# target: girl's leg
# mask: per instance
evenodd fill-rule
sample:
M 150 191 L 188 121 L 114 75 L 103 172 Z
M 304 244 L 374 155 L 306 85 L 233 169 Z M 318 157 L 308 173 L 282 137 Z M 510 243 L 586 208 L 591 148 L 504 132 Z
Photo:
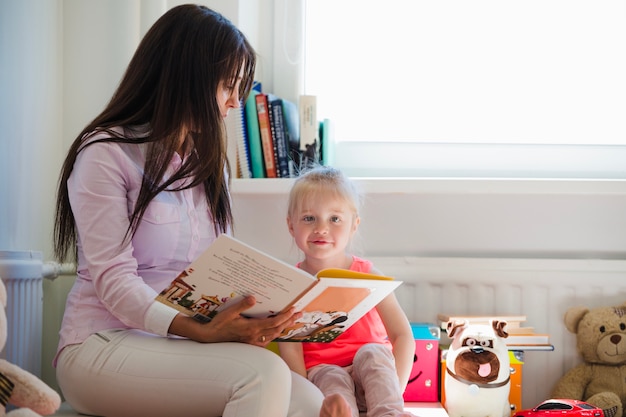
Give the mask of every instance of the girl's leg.
M 320 409 L 324 398 L 323 394 L 318 387 L 317 387 L 304 377 L 296 373 L 292 372 L 291 391 L 291 400 L 289 404 L 288 417 L 316 417 L 320 416 Z M 335 415 L 334 417 L 339 417 L 339 415 Z
M 339 394 L 345 399 L 350 406 L 353 417 L 359 417 L 359 411 L 356 403 L 355 390 L 355 385 L 350 373 L 349 368 L 344 368 L 334 365 L 323 365 L 316 366 L 308 370 L 308 379 L 318 387 L 327 398 L 333 394 Z M 342 404 L 334 404 L 340 407 Z
M 285 363 L 274 353 L 266 349 L 240 343 L 221 343 L 203 344 L 184 339 L 164 338 L 133 330 L 109 330 L 92 335 L 81 345 L 69 346 L 61 352 L 57 366 L 57 379 L 67 401 L 79 412 L 92 415 L 111 417 L 169 417 L 177 415 L 189 417 L 211 417 L 258 416 L 269 417 L 286 416 L 291 398 L 292 375 Z M 302 411 L 301 416 L 317 417 L 321 406 L 321 399 L 317 403 L 313 399 L 304 405 L 314 409 Z
M 356 386 L 356 390 L 361 404 L 364 398 L 368 417 L 412 415 L 404 412 L 404 402 L 400 388 L 392 352 L 383 345 L 373 344 L 367 344 L 360 348 L 354 357 L 352 373 Z

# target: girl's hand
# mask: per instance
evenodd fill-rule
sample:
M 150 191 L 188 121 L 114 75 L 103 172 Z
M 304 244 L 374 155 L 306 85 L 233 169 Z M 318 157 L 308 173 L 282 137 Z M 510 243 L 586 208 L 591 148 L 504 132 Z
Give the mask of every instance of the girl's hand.
M 292 325 L 297 319 L 301 317 L 301 313 L 294 313 L 293 308 L 269 318 L 247 318 L 240 315 L 254 305 L 256 301 L 253 296 L 248 296 L 239 302 L 222 311 L 208 323 L 201 323 L 190 317 L 180 314 L 175 318 L 170 327 L 170 332 L 204 343 L 219 342 L 241 342 L 263 347 L 280 335 L 284 328 Z

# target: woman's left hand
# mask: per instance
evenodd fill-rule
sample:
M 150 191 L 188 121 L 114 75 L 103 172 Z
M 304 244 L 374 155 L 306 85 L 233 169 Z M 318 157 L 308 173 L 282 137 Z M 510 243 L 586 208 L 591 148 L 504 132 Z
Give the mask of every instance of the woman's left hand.
M 256 303 L 254 297 L 248 296 L 217 314 L 209 323 L 201 323 L 190 317 L 180 314 L 175 318 L 170 327 L 170 333 L 190 338 L 199 342 L 209 343 L 214 342 L 241 342 L 263 347 L 280 335 L 285 328 L 292 325 L 297 319 L 301 317 L 301 313 L 294 313 L 293 308 L 268 318 L 246 318 L 242 314 Z

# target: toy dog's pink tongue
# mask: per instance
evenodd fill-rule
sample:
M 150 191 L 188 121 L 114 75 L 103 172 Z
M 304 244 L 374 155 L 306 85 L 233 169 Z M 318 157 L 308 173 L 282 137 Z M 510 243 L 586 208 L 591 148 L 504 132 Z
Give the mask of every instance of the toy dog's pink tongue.
M 489 363 L 485 363 L 487 364 L 483 364 L 479 365 L 479 367 L 478 374 L 482 377 L 486 377 L 490 374 L 491 370 L 491 367 Z

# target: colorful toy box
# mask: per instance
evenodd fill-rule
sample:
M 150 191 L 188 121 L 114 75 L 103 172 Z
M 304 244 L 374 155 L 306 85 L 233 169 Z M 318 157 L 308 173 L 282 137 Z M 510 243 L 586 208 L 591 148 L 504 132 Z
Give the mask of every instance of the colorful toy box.
M 435 402 L 439 401 L 439 349 L 440 329 L 436 324 L 426 323 L 411 323 L 413 334 L 415 341 L 416 347 L 413 366 L 409 381 L 403 396 L 404 400 L 408 402 Z

